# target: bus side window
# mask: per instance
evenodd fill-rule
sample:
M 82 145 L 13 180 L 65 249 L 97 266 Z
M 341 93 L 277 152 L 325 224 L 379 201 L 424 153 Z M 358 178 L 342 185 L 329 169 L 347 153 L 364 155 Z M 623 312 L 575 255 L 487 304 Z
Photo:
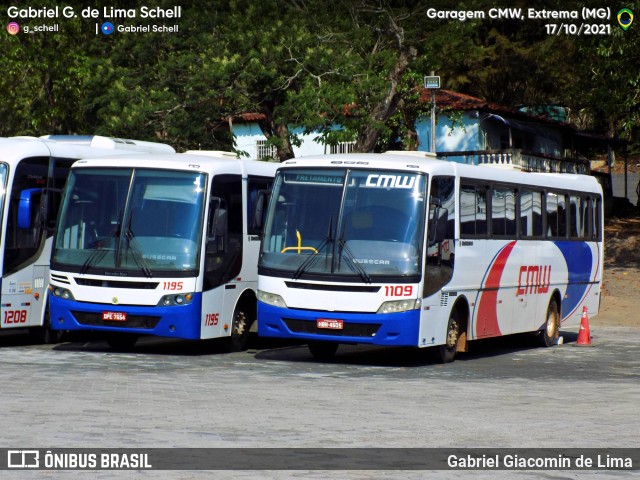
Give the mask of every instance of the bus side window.
M 508 187 L 494 186 L 491 190 L 492 194 L 491 211 L 491 218 L 492 234 L 495 236 L 510 238 L 515 238 L 516 234 L 515 207 L 515 203 L 516 193 L 514 188 Z
M 242 265 L 242 250 L 243 237 L 242 233 L 243 211 L 242 179 L 241 175 L 216 175 L 212 181 L 210 205 L 208 216 L 206 234 L 204 289 L 209 290 L 223 284 L 239 275 Z
M 260 207 L 266 210 L 266 204 L 265 199 L 269 199 L 267 192 L 271 189 L 273 181 L 272 179 L 250 176 L 248 180 L 247 199 L 247 217 L 248 235 L 259 235 L 261 232 L 263 217 L 263 212 L 256 212 L 256 207 Z M 259 218 L 255 218 L 257 214 Z
M 487 214 L 487 188 L 483 186 L 467 185 L 462 184 L 460 188 L 460 227 L 461 237 L 482 237 L 488 235 Z
M 571 195 L 570 198 L 570 229 L 569 233 L 571 238 L 580 239 L 584 239 L 589 237 L 589 219 L 588 206 L 589 202 L 586 197 Z
M 219 197 L 212 197 L 210 201 L 209 212 L 210 221 L 208 225 L 207 238 L 207 254 L 219 254 L 224 252 L 225 246 L 225 238 L 228 230 L 227 215 L 227 210 L 225 200 Z
M 455 178 L 448 176 L 434 176 L 431 181 L 428 231 L 427 249 L 424 260 L 425 266 L 425 279 L 423 293 L 424 297 L 433 295 L 450 282 L 453 275 L 453 268 L 455 255 L 454 246 L 455 218 Z
M 36 218 L 39 213 L 39 208 L 34 204 L 40 201 L 41 194 L 35 191 L 42 191 L 47 185 L 49 157 L 35 157 L 22 160 L 16 167 L 8 208 L 8 219 L 5 237 L 4 252 L 4 275 L 10 274 L 19 269 L 21 265 L 36 256 L 40 249 L 43 238 L 43 231 L 40 227 L 40 221 Z M 29 229 L 21 228 L 19 220 L 21 197 L 24 203 L 24 195 L 25 191 L 32 191 L 31 198 L 32 204 L 29 213 L 28 221 L 23 221 L 23 226 L 29 223 Z
M 541 237 L 543 233 L 542 224 L 542 192 L 538 191 L 524 190 L 520 190 L 520 234 L 522 238 L 533 237 Z
M 47 204 L 47 211 L 43 213 L 46 228 L 50 230 L 51 235 L 57 219 L 58 212 L 61 202 L 62 192 L 69 174 L 71 166 L 77 159 L 59 158 L 52 158 L 52 168 L 53 174 L 50 180 L 50 185 L 51 189 L 46 192 L 48 199 Z

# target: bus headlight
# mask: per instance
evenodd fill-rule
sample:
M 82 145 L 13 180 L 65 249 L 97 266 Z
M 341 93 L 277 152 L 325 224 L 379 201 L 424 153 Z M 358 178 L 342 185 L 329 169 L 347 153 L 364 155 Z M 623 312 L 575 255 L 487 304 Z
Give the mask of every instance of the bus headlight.
M 385 314 L 390 313 L 398 313 L 412 310 L 416 309 L 420 309 L 421 305 L 421 299 L 408 299 L 404 300 L 387 301 L 383 303 L 378 310 L 377 313 L 381 313 Z
M 287 306 L 283 299 L 280 295 L 270 293 L 259 290 L 257 294 L 258 300 L 266 304 L 274 306 L 283 308 L 287 308 Z
M 186 305 L 191 303 L 193 299 L 193 293 L 185 293 L 183 294 L 176 294 L 166 295 L 162 297 L 157 305 L 160 306 L 165 306 Z
M 65 300 L 75 300 L 75 299 L 70 290 L 64 288 L 58 287 L 53 286 L 51 289 L 52 294 L 57 297 L 61 298 Z

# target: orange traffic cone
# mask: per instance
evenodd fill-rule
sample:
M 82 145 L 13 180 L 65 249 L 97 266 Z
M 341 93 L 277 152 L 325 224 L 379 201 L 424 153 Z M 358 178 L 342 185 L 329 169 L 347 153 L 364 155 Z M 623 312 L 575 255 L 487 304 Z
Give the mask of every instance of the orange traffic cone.
M 579 333 L 577 341 L 576 346 L 592 346 L 591 342 L 591 338 L 589 325 L 588 318 L 587 308 L 588 307 L 584 306 L 582 316 Z

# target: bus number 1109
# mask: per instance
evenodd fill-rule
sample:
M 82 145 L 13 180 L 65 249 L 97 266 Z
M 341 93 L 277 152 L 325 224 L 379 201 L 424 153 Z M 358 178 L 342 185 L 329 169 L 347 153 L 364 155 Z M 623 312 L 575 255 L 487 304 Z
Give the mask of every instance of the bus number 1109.
M 413 296 L 413 286 L 409 285 L 404 286 L 400 285 L 394 286 L 385 286 L 385 296 L 390 297 L 396 297 Z

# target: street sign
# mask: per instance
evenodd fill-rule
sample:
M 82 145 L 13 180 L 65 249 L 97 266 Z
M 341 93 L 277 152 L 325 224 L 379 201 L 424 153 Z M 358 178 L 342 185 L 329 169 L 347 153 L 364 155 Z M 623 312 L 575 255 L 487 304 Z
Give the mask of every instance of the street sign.
M 426 89 L 439 89 L 440 87 L 440 76 L 425 76 L 424 79 L 424 85 Z

